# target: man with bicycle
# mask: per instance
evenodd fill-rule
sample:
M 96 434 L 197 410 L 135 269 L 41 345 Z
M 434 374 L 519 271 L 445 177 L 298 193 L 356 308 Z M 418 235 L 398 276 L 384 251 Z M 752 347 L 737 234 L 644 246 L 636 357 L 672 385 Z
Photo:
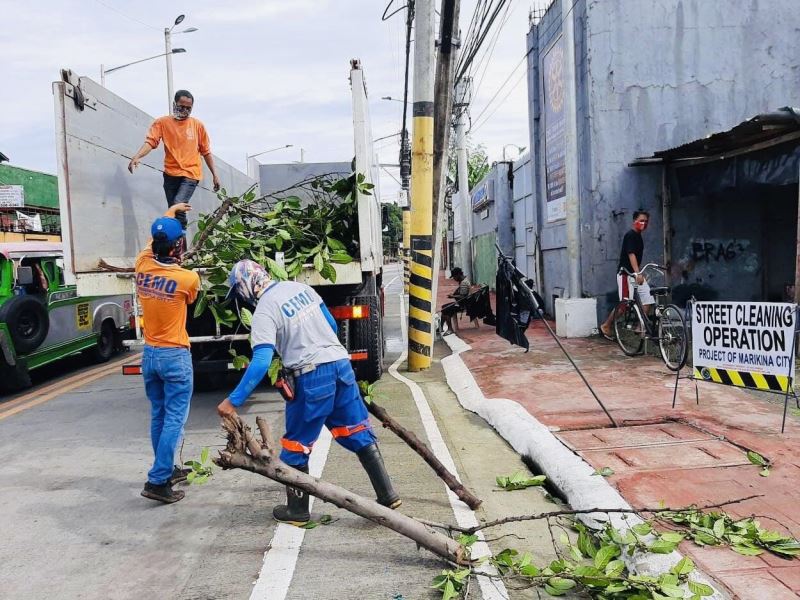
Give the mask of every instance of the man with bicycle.
M 636 289 L 647 316 L 651 314 L 655 301 L 650 292 L 649 286 L 640 270 L 644 247 L 642 234 L 649 224 L 649 212 L 640 209 L 634 211 L 632 227 L 623 238 L 617 277 L 618 291 L 620 300 L 630 299 L 634 285 L 639 285 Z M 611 332 L 617 308 L 615 307 L 610 313 L 608 317 L 600 326 L 601 333 L 606 339 L 613 340 Z

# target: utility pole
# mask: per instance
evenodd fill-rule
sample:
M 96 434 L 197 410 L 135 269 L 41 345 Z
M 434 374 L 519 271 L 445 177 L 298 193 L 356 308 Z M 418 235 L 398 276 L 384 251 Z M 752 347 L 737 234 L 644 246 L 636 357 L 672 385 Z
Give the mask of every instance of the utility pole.
M 461 241 L 461 267 L 467 279 L 473 282 L 472 263 L 472 247 L 471 243 L 472 229 L 472 218 L 471 201 L 469 193 L 468 176 L 468 166 L 466 136 L 466 114 L 471 98 L 471 78 L 465 77 L 456 86 L 454 109 L 456 113 L 456 120 L 455 128 L 458 180 L 458 191 L 460 198 L 460 210 L 456 218 L 460 219 Z
M 562 11 L 564 59 L 563 67 L 564 89 L 565 150 L 565 159 L 566 225 L 567 243 L 569 267 L 570 298 L 582 298 L 581 273 L 580 205 L 580 197 L 578 163 L 576 102 L 574 20 L 571 3 L 562 2 Z
M 408 354 L 408 371 L 419 371 L 431 367 L 433 336 L 432 327 L 432 308 L 434 301 L 432 294 L 433 261 L 432 222 L 434 106 L 434 11 L 433 0 L 416 0 L 416 29 L 414 45 L 414 65 L 411 197 L 411 269 L 409 291 Z
M 411 35 L 414 16 L 413 2 L 408 2 L 406 9 L 406 33 L 403 108 L 401 136 L 401 145 L 399 157 L 401 185 L 401 194 L 404 200 L 402 208 L 403 238 L 404 292 L 409 293 L 410 261 L 410 240 L 411 208 L 409 195 L 411 171 L 411 152 L 407 127 L 407 116 L 409 69 Z
M 433 247 L 434 253 L 432 285 L 433 311 L 436 311 L 438 279 L 442 253 L 442 236 L 446 185 L 447 157 L 449 147 L 453 98 L 455 60 L 457 53 L 458 40 L 454 44 L 454 35 L 460 12 L 460 0 L 441 0 L 440 41 L 436 68 L 434 116 L 434 160 L 433 171 L 434 191 L 432 213 Z

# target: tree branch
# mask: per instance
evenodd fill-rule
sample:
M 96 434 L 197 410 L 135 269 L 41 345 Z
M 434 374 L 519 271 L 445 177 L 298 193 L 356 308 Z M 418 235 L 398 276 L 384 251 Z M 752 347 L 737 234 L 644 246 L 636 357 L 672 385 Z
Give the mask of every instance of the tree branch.
M 627 509 L 616 508 L 612 509 L 601 508 L 560 510 L 534 514 L 507 517 L 487 522 L 479 526 L 466 528 L 455 525 L 440 523 L 422 519 L 418 519 L 422 524 L 443 529 L 448 531 L 469 534 L 492 527 L 517 522 L 546 519 L 553 517 L 598 513 L 615 514 L 621 513 L 626 514 L 649 513 L 654 514 L 695 510 L 704 510 L 737 504 L 753 499 L 763 497 L 763 494 L 758 494 L 714 504 L 679 508 L 658 508 L 646 507 Z

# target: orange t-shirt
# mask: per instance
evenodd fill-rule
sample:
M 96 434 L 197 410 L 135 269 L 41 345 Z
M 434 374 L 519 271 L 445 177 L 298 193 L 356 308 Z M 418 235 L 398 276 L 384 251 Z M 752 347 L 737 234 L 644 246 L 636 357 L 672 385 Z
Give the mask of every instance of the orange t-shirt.
M 148 131 L 145 142 L 155 149 L 163 139 L 165 150 L 164 170 L 167 175 L 185 177 L 197 180 L 202 180 L 202 171 L 201 158 L 210 152 L 210 140 L 203 123 L 192 117 L 182 120 L 178 120 L 171 116 L 164 116 L 155 120 Z
M 160 347 L 190 347 L 189 339 L 186 329 L 187 307 L 195 301 L 200 287 L 199 274 L 176 265 L 159 263 L 154 256 L 149 246 L 137 256 L 135 269 L 137 294 L 142 307 L 144 322 L 144 336 L 146 345 Z

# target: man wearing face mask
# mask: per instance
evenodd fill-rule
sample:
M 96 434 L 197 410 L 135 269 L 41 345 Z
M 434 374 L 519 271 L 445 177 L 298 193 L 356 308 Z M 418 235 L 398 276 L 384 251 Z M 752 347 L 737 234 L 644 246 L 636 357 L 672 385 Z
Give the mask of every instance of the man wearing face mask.
M 150 127 L 144 143 L 131 160 L 128 167 L 132 174 L 143 157 L 157 147 L 163 139 L 165 153 L 164 164 L 163 185 L 169 207 L 177 203 L 188 203 L 202 177 L 201 155 L 213 176 L 213 188 L 215 192 L 219 190 L 220 184 L 210 147 L 210 139 L 202 122 L 190 116 L 193 105 L 193 96 L 188 90 L 178 90 L 175 95 L 173 105 L 173 115 L 157 118 Z M 186 225 L 186 215 L 181 212 L 176 216 L 185 229 Z
M 630 292 L 633 286 L 633 279 L 638 286 L 637 293 L 648 317 L 652 311 L 652 307 L 655 302 L 651 294 L 648 283 L 640 272 L 644 247 L 642 234 L 649 224 L 649 213 L 641 209 L 634 211 L 632 227 L 624 236 L 619 261 L 617 279 L 619 296 L 620 300 L 630 298 Z M 616 310 L 616 306 L 611 312 L 606 320 L 600 327 L 602 335 L 609 340 L 613 339 L 611 333 Z M 635 277 L 627 275 L 623 270 L 636 274 Z

